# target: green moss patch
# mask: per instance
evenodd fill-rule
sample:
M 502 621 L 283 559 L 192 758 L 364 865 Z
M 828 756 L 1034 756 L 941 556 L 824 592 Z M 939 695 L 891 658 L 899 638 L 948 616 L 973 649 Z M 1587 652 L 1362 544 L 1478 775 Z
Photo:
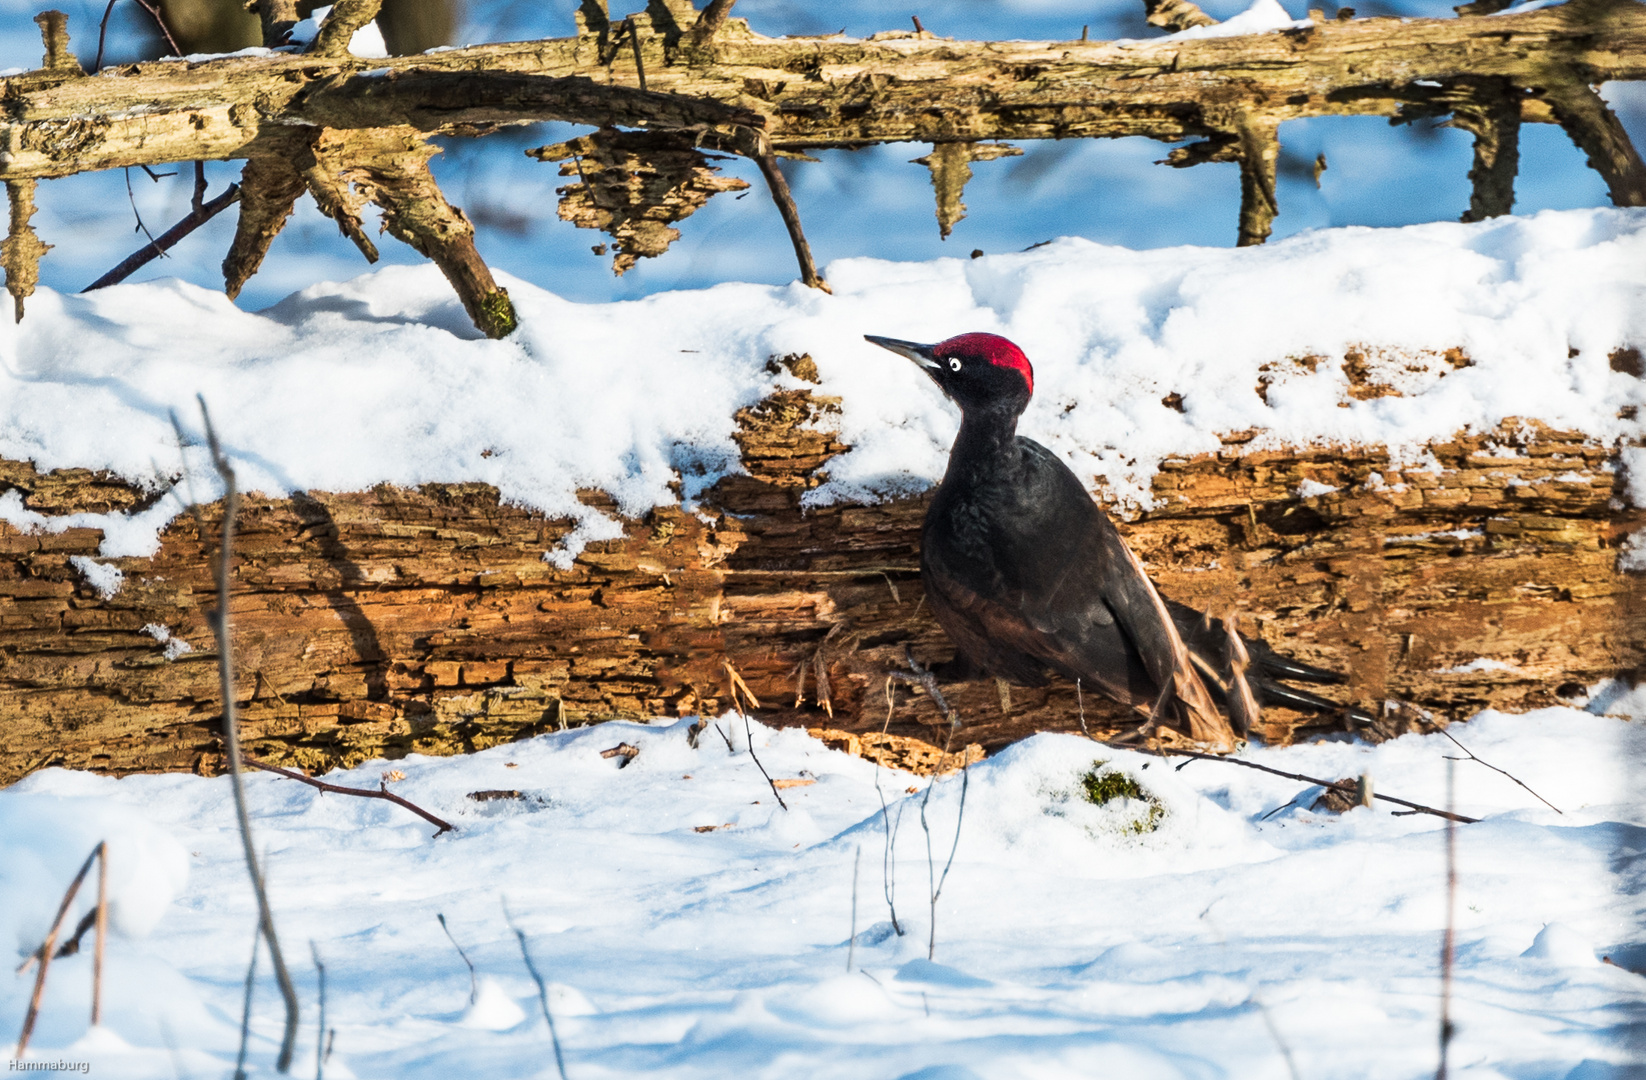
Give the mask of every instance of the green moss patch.
M 1158 798 L 1142 787 L 1134 777 L 1109 765 L 1106 761 L 1098 760 L 1080 778 L 1081 789 L 1087 801 L 1097 806 L 1105 806 L 1117 800 L 1124 800 L 1141 804 L 1140 811 L 1124 825 L 1126 833 L 1140 835 L 1155 831 L 1165 816 L 1165 808 Z

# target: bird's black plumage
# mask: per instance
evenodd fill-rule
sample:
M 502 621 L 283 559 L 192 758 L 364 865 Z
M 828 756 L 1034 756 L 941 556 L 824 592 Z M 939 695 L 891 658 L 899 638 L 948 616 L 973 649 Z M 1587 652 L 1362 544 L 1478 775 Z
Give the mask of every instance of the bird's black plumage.
M 964 660 L 982 673 L 1026 685 L 1044 685 L 1048 670 L 1095 688 L 1123 704 L 1146 707 L 1160 700 L 1180 655 L 1170 626 L 1208 676 L 1207 691 L 1220 700 L 1229 693 L 1231 664 L 1225 627 L 1186 606 L 1162 601 L 1109 519 L 1069 468 L 1045 447 L 1016 433 L 1017 420 L 1033 394 L 1033 368 L 1015 344 L 993 334 L 966 334 L 931 346 L 871 336 L 867 340 L 916 361 L 962 409 L 962 425 L 924 523 L 921 550 L 922 580 L 932 609 Z M 1251 659 L 1245 675 L 1258 704 L 1314 711 L 1339 710 L 1338 704 L 1278 681 L 1342 682 L 1340 675 L 1286 658 L 1256 640 L 1243 639 Z

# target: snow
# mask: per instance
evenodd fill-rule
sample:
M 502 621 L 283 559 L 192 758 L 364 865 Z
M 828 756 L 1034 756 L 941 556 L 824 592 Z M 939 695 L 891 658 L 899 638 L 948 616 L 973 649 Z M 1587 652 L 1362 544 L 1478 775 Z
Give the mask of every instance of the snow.
M 1519 670 L 1513 665 L 1497 659 L 1480 657 L 1463 664 L 1439 670 L 1439 674 L 1463 674 L 1502 671 L 1512 671 Z
M 85 556 L 69 556 L 69 562 L 86 580 L 94 589 L 101 599 L 108 600 L 118 593 L 124 582 L 124 573 L 120 568 L 111 564 L 103 564 Z
M 337 798 L 265 773 L 245 777 L 259 850 L 266 850 L 272 905 L 304 1006 L 298 1062 L 314 1062 L 317 989 L 309 941 L 327 963 L 327 1024 L 337 1028 L 327 1076 L 555 1076 L 547 1026 L 508 919 L 527 935 L 572 1077 L 1087 1077 L 1287 1077 L 1282 1043 L 1302 1076 L 1415 1077 L 1433 1072 L 1446 901 L 1443 822 L 1361 807 L 1339 816 L 1307 809 L 1321 789 L 1220 762 L 1179 764 L 1062 735 L 1037 735 L 971 768 L 953 866 L 937 904 L 936 953 L 928 960 L 929 874 L 920 817 L 929 782 L 836 753 L 797 730 L 752 729 L 762 763 L 775 776 L 816 778 L 777 807 L 733 722 L 734 754 L 713 737 L 690 749 L 685 720 L 651 726 L 610 722 L 451 759 L 403 758 L 394 791 L 459 825 L 437 840 L 428 824 L 388 803 Z M 1454 1063 L 1472 1076 L 1561 1077 L 1629 1065 L 1618 1031 L 1646 1002 L 1637 935 L 1643 911 L 1635 867 L 1646 821 L 1627 759 L 1640 748 L 1639 722 L 1556 708 L 1515 716 L 1488 712 L 1451 731 L 1484 760 L 1513 773 L 1563 813 L 1475 762 L 1454 762 L 1457 811 L 1484 819 L 1459 828 Z M 98 1077 L 174 1077 L 228 1074 L 237 1048 L 240 996 L 255 918 L 226 779 L 176 775 L 111 778 L 48 768 L 0 792 L 0 936 L 22 956 L 40 940 L 64 885 L 96 840 L 108 836 L 117 916 L 109 948 L 103 1028 L 86 1037 L 89 962 L 85 954 L 56 961 L 29 1063 L 89 1061 Z M 1414 734 L 1375 747 L 1353 741 L 1243 750 L 1242 759 L 1322 778 L 1374 774 L 1379 792 L 1444 806 L 1450 741 Z M 1073 794 L 1097 761 L 1129 775 L 1166 810 L 1155 830 L 1138 832 Z M 263 955 L 254 1004 L 251 1075 L 269 1076 L 283 1016 Z M 924 808 L 938 873 L 955 839 L 962 780 L 938 780 Z M 30 983 L 0 979 L 0 1015 L 20 1017 Z M 375 787 L 388 763 L 370 761 L 329 781 Z M 469 972 L 436 921 L 440 913 L 477 967 L 479 996 L 471 1005 Z M 858 866 L 855 970 L 847 971 L 854 861 Z M 598 752 L 621 741 L 641 749 L 622 771 Z M 467 791 L 519 789 L 523 799 L 474 802 Z M 884 891 L 889 878 L 903 935 L 894 933 Z M 888 868 L 885 821 L 896 833 Z
M 1609 366 L 1611 351 L 1646 341 L 1646 211 L 1592 209 L 1461 224 L 1319 230 L 1258 248 L 1133 250 L 1067 238 L 1022 253 L 904 263 L 858 257 L 827 266 L 833 296 L 799 286 L 732 284 L 582 305 L 503 274 L 521 316 L 520 330 L 503 342 L 480 339 L 435 267 L 390 267 L 341 283 L 319 282 L 258 313 L 241 311 L 220 294 L 170 279 L 72 296 L 42 288 L 19 326 L 0 322 L 0 455 L 53 466 L 104 467 L 153 489 L 168 488 L 186 466 L 186 482 L 140 514 L 46 517 L 26 508 L 14 491 L 0 494 L 0 518 L 24 529 L 104 528 L 103 557 L 152 554 L 158 530 L 193 497 L 213 498 L 216 485 L 201 445 L 177 449 L 170 412 L 198 444 L 197 393 L 206 397 L 244 488 L 271 494 L 457 480 L 494 483 L 509 500 L 579 523 L 567 546 L 545 555 L 565 566 L 588 540 L 615 536 L 618 524 L 577 500 L 578 488 L 606 489 L 627 516 L 682 497 L 689 502 L 738 464 L 732 414 L 793 379 L 766 371 L 770 356 L 809 351 L 823 372 L 821 392 L 842 397 L 845 453 L 812 500 L 870 500 L 925 488 L 941 476 L 957 416 L 919 371 L 861 340 L 866 332 L 929 342 L 972 329 L 1002 333 L 1020 343 L 1036 365 L 1038 394 L 1021 427 L 1127 506 L 1149 506 L 1149 480 L 1163 459 L 1220 449 L 1219 432 L 1260 429 L 1247 451 L 1316 444 L 1385 443 L 1408 468 L 1425 466 L 1424 443 L 1517 417 L 1582 431 L 1607 444 L 1639 437 L 1646 384 Z M 1352 348 L 1403 396 L 1351 399 L 1342 358 Z M 1470 365 L 1456 369 L 1435 350 L 1461 348 Z M 1181 413 L 1161 399 L 1181 393 Z
M 1229 37 L 1294 29 L 1303 29 L 1314 25 L 1310 19 L 1294 20 L 1277 0 L 1255 0 L 1247 9 L 1214 25 L 1193 27 L 1164 36 L 1133 43 L 1173 42 L 1200 39 Z

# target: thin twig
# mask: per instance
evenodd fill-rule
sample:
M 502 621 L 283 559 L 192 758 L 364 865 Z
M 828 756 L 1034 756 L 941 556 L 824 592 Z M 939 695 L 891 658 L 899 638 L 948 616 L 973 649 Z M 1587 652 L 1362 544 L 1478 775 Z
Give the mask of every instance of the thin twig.
M 850 933 L 846 970 L 848 974 L 852 970 L 855 952 L 855 947 L 857 932 L 857 910 L 859 871 L 861 855 L 861 843 L 856 848 L 854 855 L 854 867 L 852 883 Z
M 175 56 L 183 56 L 182 52 L 165 21 L 159 8 L 149 0 L 135 0 L 139 5 L 151 15 Z M 92 67 L 93 74 L 101 70 L 108 23 L 114 7 L 118 0 L 110 0 L 100 22 L 97 53 Z
M 1446 730 L 1441 728 L 1440 732 L 1467 755 L 1469 760 L 1472 760 L 1506 777 L 1521 787 L 1558 814 L 1564 813 L 1516 777 L 1504 770 L 1488 763 L 1479 758 Z
M 1077 676 L 1077 705 L 1080 724 L 1083 735 L 1090 737 L 1090 733 L 1088 729 L 1084 713 L 1081 679 Z
M 729 676 L 732 702 L 744 721 L 748 752 L 770 787 L 780 806 L 787 812 L 788 808 L 777 786 L 756 755 L 752 737 L 752 730 L 748 714 L 739 701 L 738 690 L 740 686 L 754 707 L 759 707 L 759 703 L 738 674 L 728 661 L 723 664 Z
M 36 952 L 39 967 L 16 1051 L 14 1056 L 18 1061 L 22 1060 L 38 1014 L 48 971 L 54 952 L 57 936 L 65 916 L 94 861 L 100 858 L 106 850 L 105 842 L 99 842 L 86 859 L 68 887 L 45 940 Z
M 443 930 L 467 966 L 471 977 L 471 984 L 470 1005 L 476 1004 L 477 999 L 477 980 L 475 967 L 451 932 L 444 917 L 443 913 L 439 913 L 437 918 Z
M 928 785 L 920 805 L 920 821 L 926 837 L 930 891 L 930 918 L 928 952 L 928 961 L 935 957 L 935 912 L 937 903 L 955 858 L 962 827 L 969 777 L 969 769 L 963 766 L 961 770 L 962 776 L 962 787 L 953 844 L 942 874 L 933 878 L 935 869 L 931 848 L 931 834 L 926 817 L 926 808 L 931 792 L 937 785 L 935 776 Z
M 1297 781 L 1333 788 L 1337 782 L 1276 769 L 1237 758 L 1207 754 L 1175 748 L 1161 750 L 1161 757 L 1180 755 L 1195 759 L 1223 762 L 1254 769 Z M 1480 819 L 1442 810 L 1375 792 L 1373 798 L 1398 804 L 1409 808 L 1415 812 L 1426 813 L 1460 823 L 1478 823 Z M 1179 771 L 1190 762 L 1185 762 L 1176 767 Z
M 549 1029 L 557 1067 L 561 1080 L 567 1080 L 566 1072 L 562 1050 L 548 1000 L 546 986 L 531 957 L 525 933 L 515 925 L 504 902 L 505 921 L 516 936 L 526 966 L 538 989 L 541 1008 Z
M 260 929 L 254 930 L 254 945 L 245 980 L 239 1050 L 233 1080 L 246 1080 L 245 1064 L 248 1048 L 250 1019 L 254 982 L 261 936 Z
M 1446 922 L 1443 938 L 1441 961 L 1442 977 L 1439 1040 L 1439 1059 L 1436 1080 L 1447 1080 L 1449 1047 L 1453 1035 L 1453 1027 L 1450 1017 L 1450 999 L 1454 960 L 1455 932 L 1455 906 L 1457 886 L 1455 824 L 1449 819 L 1446 828 L 1446 879 L 1447 883 Z M 1447 802 L 1449 810 L 1454 802 L 1454 785 L 1455 761 L 1449 759 L 1447 766 Z
M 389 801 L 411 811 L 437 827 L 436 837 L 448 831 L 455 831 L 456 827 L 419 807 L 407 800 L 387 790 L 386 782 L 378 789 L 363 789 L 340 786 L 318 780 L 296 771 L 266 763 L 246 753 L 242 753 L 242 759 L 246 765 L 296 780 L 325 792 Z
M 94 1028 L 100 1024 L 103 974 L 107 929 L 108 891 L 107 887 L 108 869 L 108 854 L 106 844 L 102 848 L 102 855 L 99 861 L 97 905 L 95 911 L 96 932 L 94 949 L 93 992 L 91 1015 L 91 1024 Z
M 325 1043 L 326 971 L 315 943 L 311 938 L 311 955 L 317 971 L 318 981 L 318 1008 L 319 1012 L 316 1049 L 316 1080 L 323 1080 L 323 1068 L 325 1057 Z
M 902 811 L 906 804 L 900 801 L 896 826 L 892 823 L 885 797 L 881 787 L 882 768 L 877 764 L 875 768 L 875 788 L 881 802 L 885 835 L 885 847 L 883 853 L 883 894 L 888 905 L 892 927 L 899 938 L 905 934 L 897 918 L 895 908 L 895 837 L 901 822 Z
M 162 256 L 184 238 L 226 209 L 239 201 L 241 192 L 238 184 L 232 184 L 223 192 L 208 202 L 196 202 L 189 214 L 158 238 L 150 237 L 150 243 L 131 255 L 81 291 L 89 292 L 119 283 L 157 257 Z M 145 226 L 143 230 L 147 236 L 148 232 Z
M 203 397 L 197 396 L 213 465 L 224 486 L 222 535 L 216 569 L 217 608 L 209 617 L 217 644 L 223 730 L 233 797 L 245 859 L 259 909 L 262 932 L 269 947 L 271 961 L 284 1002 L 287 1017 L 276 1069 L 282 1073 L 289 1071 L 295 1049 L 299 1017 L 299 1003 L 294 984 L 280 948 L 262 872 L 256 858 L 242 776 L 242 759 L 238 735 L 233 680 L 233 656 L 229 625 L 230 572 L 239 496 L 233 467 L 223 453 Z M 181 442 L 181 427 L 174 414 L 172 420 Z M 203 516 L 197 503 L 193 510 L 203 526 Z

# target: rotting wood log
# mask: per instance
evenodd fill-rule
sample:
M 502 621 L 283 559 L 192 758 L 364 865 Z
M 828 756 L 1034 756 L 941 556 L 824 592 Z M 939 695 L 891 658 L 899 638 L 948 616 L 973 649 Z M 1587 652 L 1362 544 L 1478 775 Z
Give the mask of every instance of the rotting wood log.
M 940 229 L 956 221 L 965 169 L 950 147 L 1023 139 L 1142 136 L 1167 141 L 1202 140 L 1167 156 L 1172 165 L 1238 161 L 1242 187 L 1239 243 L 1261 243 L 1276 212 L 1274 165 L 1282 123 L 1317 116 L 1453 117 L 1477 136 L 1471 218 L 1512 203 L 1514 108 L 1522 121 L 1560 123 L 1604 178 L 1617 205 L 1646 205 L 1646 166 L 1593 85 L 1646 77 L 1646 6 L 1634 0 L 1581 0 L 1522 14 L 1441 19 L 1311 19 L 1309 26 L 1256 35 L 1142 42 L 956 42 L 920 31 L 773 40 L 756 34 L 717 0 L 700 16 L 685 0 L 654 0 L 646 11 L 614 22 L 596 0 L 581 5 L 577 37 L 481 46 L 389 59 L 352 58 L 336 42 L 375 5 L 360 0 L 337 6 L 335 27 L 309 52 L 127 65 L 87 78 L 70 51 L 62 18 L 41 16 L 47 55 L 42 69 L 0 81 L 9 108 L 0 129 L 0 180 L 14 182 L 124 166 L 218 159 L 270 160 L 286 152 L 294 130 L 320 130 L 344 150 L 356 132 L 368 150 L 386 130 L 469 136 L 540 120 L 721 135 L 751 146 L 793 237 L 804 281 L 822 288 L 799 228 L 799 215 L 769 155 L 900 141 L 932 142 Z M 260 197 L 246 187 L 249 220 L 231 260 L 230 289 L 257 265 L 285 185 Z M 281 41 L 297 11 L 292 0 L 259 0 L 267 41 Z M 434 245 L 453 284 L 484 277 L 478 257 Z M 1191 3 L 1150 3 L 1152 21 L 1179 28 L 1208 21 Z M 441 197 L 438 227 L 411 229 L 420 242 L 464 232 Z M 335 210 L 349 200 L 311 177 L 310 190 Z M 463 300 L 471 312 L 489 310 L 483 281 Z M 1501 88 L 1490 108 L 1468 91 L 1487 85 Z
M 541 559 L 573 526 L 505 503 L 483 483 L 244 499 L 231 599 L 243 741 L 262 760 L 314 769 L 415 752 L 456 753 L 600 719 L 714 715 L 727 707 L 725 665 L 729 661 L 763 702 L 762 721 L 995 748 L 1038 730 L 1081 731 L 1112 738 L 1139 718 L 1068 682 L 1013 690 L 1007 712 L 992 681 L 940 686 L 964 723 L 953 735 L 924 691 L 886 676 L 904 668 L 904 648 L 927 664 L 953 656 L 924 602 L 916 565 L 924 496 L 871 505 L 799 506 L 843 447 L 828 430 L 831 402 L 803 390 L 781 392 L 738 415 L 745 474 L 723 479 L 696 514 L 665 505 L 626 526 L 624 538 L 591 544 L 565 572 Z M 1130 515 L 1121 528 L 1167 597 L 1241 615 L 1241 628 L 1302 659 L 1349 672 L 1350 684 L 1324 691 L 1379 716 L 1361 735 L 1375 739 L 1497 708 L 1517 711 L 1552 704 L 1602 679 L 1640 672 L 1646 657 L 1646 578 L 1617 569 L 1620 544 L 1646 523 L 1646 512 L 1621 506 L 1614 446 L 1509 420 L 1498 429 L 1438 442 L 1426 467 L 1403 465 L 1375 446 L 1245 452 L 1251 432 L 1227 435 L 1223 452 L 1166 462 L 1153 479 L 1154 510 Z M 176 518 L 154 558 L 115 559 L 125 585 L 103 600 L 70 560 L 96 556 L 101 533 L 85 528 L 35 536 L 0 524 L 0 785 L 48 764 L 107 771 L 220 770 L 214 658 L 207 620 L 214 507 Z M 1 462 L 0 481 L 40 514 L 140 509 L 160 496 L 82 469 L 39 473 L 25 463 Z M 1343 719 L 1267 711 L 1257 735 L 1278 743 L 1340 729 Z M 1388 393 L 1365 356 L 1347 374 L 1364 395 Z M 789 358 L 796 375 L 816 371 L 804 358 Z M 610 511 L 611 500 L 590 492 L 584 501 Z

